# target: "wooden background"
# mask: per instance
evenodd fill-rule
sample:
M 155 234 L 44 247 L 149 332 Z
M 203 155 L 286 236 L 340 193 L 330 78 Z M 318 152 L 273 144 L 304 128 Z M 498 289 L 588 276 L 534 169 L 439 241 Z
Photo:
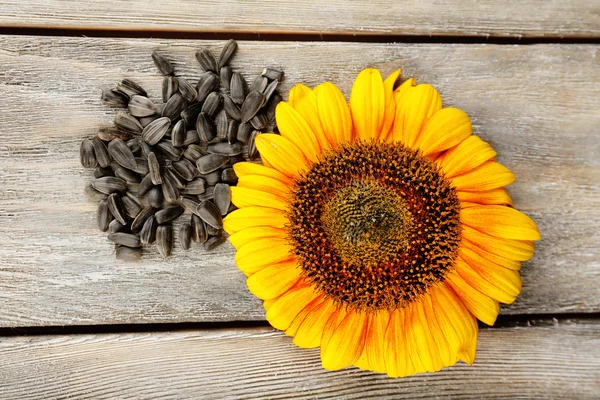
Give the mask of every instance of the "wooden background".
M 492 1 L 329 1 L 199 2 L 195 0 L 76 1 L 0 0 L 0 399 L 123 398 L 130 399 L 267 398 L 513 398 L 600 398 L 600 3 L 591 0 L 502 2 Z M 110 122 L 115 112 L 100 104 L 99 91 L 126 77 L 140 82 L 154 98 L 159 96 L 161 80 L 150 58 L 150 51 L 160 48 L 173 59 L 180 74 L 193 80 L 201 73 L 192 54 L 202 45 L 216 52 L 228 37 L 240 38 L 240 51 L 231 64 L 249 74 L 268 66 L 285 69 L 284 94 L 296 81 L 314 85 L 329 79 L 348 93 L 357 71 L 372 65 L 386 74 L 401 66 L 405 76 L 436 85 L 447 105 L 463 108 L 473 119 L 475 133 L 490 141 L 499 153 L 499 159 L 516 173 L 518 181 L 509 188 L 517 207 L 537 221 L 543 237 L 532 260 L 523 265 L 523 292 L 515 304 L 503 308 L 496 327 L 482 329 L 475 366 L 458 365 L 438 373 L 397 380 L 355 369 L 332 372 L 322 371 L 317 350 L 297 349 L 286 336 L 268 327 L 260 302 L 246 290 L 243 275 L 235 266 L 230 244 L 208 254 L 198 247 L 163 261 L 152 248 L 137 265 L 115 261 L 105 235 L 96 229 L 94 204 L 86 200 L 82 191 L 91 174 L 78 165 L 79 142 Z

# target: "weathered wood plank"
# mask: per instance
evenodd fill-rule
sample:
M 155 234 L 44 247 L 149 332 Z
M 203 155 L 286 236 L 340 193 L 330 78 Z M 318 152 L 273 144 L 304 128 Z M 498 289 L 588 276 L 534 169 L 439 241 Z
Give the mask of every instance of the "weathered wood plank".
M 134 31 L 153 30 L 183 32 L 293 33 L 372 35 L 416 35 L 431 36 L 448 35 L 516 37 L 599 37 L 600 31 L 598 1 L 587 0 L 555 1 L 533 0 L 513 2 L 508 6 L 504 3 L 492 0 L 469 2 L 453 0 L 436 1 L 435 3 L 412 0 L 399 2 L 390 0 L 352 1 L 337 0 L 328 2 L 283 0 L 276 3 L 233 0 L 227 0 L 210 3 L 186 0 L 163 1 L 157 0 L 136 0 L 124 2 L 117 0 L 95 0 L 83 2 L 72 0 L 6 0 L 0 2 L 0 26 L 40 28 L 118 30 Z
M 596 321 L 570 321 L 523 328 L 486 329 L 481 331 L 476 362 L 472 367 L 460 364 L 435 374 L 425 374 L 403 379 L 393 379 L 353 368 L 332 372 L 320 368 L 319 349 L 297 349 L 288 337 L 266 328 L 234 330 L 187 331 L 171 333 L 147 333 L 3 338 L 0 343 L 0 399 L 118 398 L 123 399 L 191 399 L 258 398 L 281 399 L 297 398 L 374 399 L 459 398 L 463 399 L 500 398 L 548 398 L 583 399 L 596 397 L 600 391 L 600 324 Z
M 185 253 L 177 249 L 173 258 L 164 261 L 151 249 L 140 264 L 123 264 L 113 260 L 112 248 L 95 224 L 95 205 L 87 201 L 81 191 L 91 175 L 77 164 L 80 139 L 94 135 L 99 126 L 109 123 L 115 112 L 100 105 L 99 90 L 125 77 L 135 78 L 155 96 L 160 93 L 160 80 L 149 55 L 152 49 L 160 48 L 172 55 L 182 74 L 195 80 L 199 73 L 193 53 L 201 44 L 217 50 L 222 43 L 193 41 L 20 37 L 0 37 L 0 91 L 3 100 L 0 109 L 0 306 L 0 326 L 22 326 L 234 320 L 263 320 L 261 305 L 245 288 L 243 275 L 234 266 L 232 248 L 228 245 L 209 255 L 198 249 Z M 502 162 L 515 171 L 518 180 L 510 189 L 518 207 L 534 217 L 544 235 L 533 260 L 523 265 L 524 289 L 516 304 L 503 308 L 503 313 L 537 313 L 592 312 L 600 310 L 600 288 L 596 284 L 600 271 L 600 148 L 598 144 L 600 73 L 597 55 L 600 46 L 566 45 L 537 45 L 533 46 L 243 42 L 233 64 L 245 71 L 260 71 L 264 64 L 285 69 L 284 93 L 295 81 L 314 85 L 324 80 L 333 80 L 348 94 L 357 71 L 371 64 L 386 73 L 403 66 L 406 75 L 438 86 L 446 104 L 464 108 L 473 119 L 475 132 L 494 144 Z

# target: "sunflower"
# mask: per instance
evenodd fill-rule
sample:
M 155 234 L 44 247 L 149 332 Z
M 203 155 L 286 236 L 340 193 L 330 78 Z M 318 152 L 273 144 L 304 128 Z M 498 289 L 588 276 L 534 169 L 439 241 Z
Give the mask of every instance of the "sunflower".
M 233 165 L 240 182 L 232 190 L 232 201 L 239 209 L 227 216 L 223 224 L 236 250 L 236 263 L 247 276 L 248 290 L 264 301 L 267 321 L 293 338 L 294 344 L 306 348 L 320 347 L 323 368 L 334 370 L 352 366 L 398 377 L 439 370 L 462 360 L 472 365 L 475 355 L 479 321 L 492 326 L 499 311 L 499 303 L 512 304 L 521 290 L 520 263 L 531 258 L 539 232 L 533 220 L 515 209 L 505 187 L 514 181 L 514 174 L 495 160 L 496 152 L 482 139 L 473 135 L 469 117 L 460 108 L 443 108 L 441 97 L 433 85 L 417 84 L 412 78 L 399 85 L 400 70 L 383 80 L 377 69 L 364 69 L 353 84 L 349 105 L 340 90 L 330 82 L 311 89 L 301 83 L 290 90 L 289 101 L 278 104 L 275 118 L 281 134 L 262 134 L 255 138 L 264 165 L 243 162 Z

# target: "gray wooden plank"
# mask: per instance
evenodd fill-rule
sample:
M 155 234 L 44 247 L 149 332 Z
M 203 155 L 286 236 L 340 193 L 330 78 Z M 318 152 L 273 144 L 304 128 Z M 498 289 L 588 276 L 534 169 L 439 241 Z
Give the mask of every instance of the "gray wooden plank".
M 353 1 L 336 0 L 327 2 L 283 0 L 276 3 L 233 0 L 206 3 L 192 0 L 175 0 L 167 2 L 156 0 L 134 0 L 125 2 L 118 0 L 94 0 L 83 2 L 72 0 L 0 0 L 0 26 L 38 28 L 118 30 L 134 31 L 153 30 L 180 32 L 259 33 L 294 33 L 372 35 L 421 35 L 425 36 L 456 35 L 487 37 L 593 37 L 600 36 L 600 5 L 592 0 L 553 1 L 533 0 L 505 3 L 492 0 L 469 1 L 447 0 L 432 2 L 409 0 L 400 2 L 391 0 Z
M 416 399 L 425 398 L 496 399 L 529 398 L 584 399 L 596 398 L 600 390 L 600 324 L 595 321 L 564 321 L 518 328 L 486 329 L 481 331 L 475 363 L 472 367 L 462 363 L 437 373 L 396 379 L 352 368 L 333 372 L 321 369 L 318 349 L 301 349 L 294 346 L 289 337 L 267 328 L 225 330 L 187 331 L 168 333 L 91 334 L 68 336 L 11 337 L 0 340 L 0 398 L 5 399 L 142 399 L 257 399 L 261 398 L 278 399 Z
M 81 191 L 91 175 L 77 164 L 80 139 L 94 135 L 99 126 L 109 123 L 115 112 L 100 105 L 99 91 L 125 77 L 133 78 L 148 88 L 152 96 L 160 94 L 160 79 L 149 55 L 152 49 L 162 49 L 172 56 L 181 74 L 193 80 L 200 74 L 192 53 L 201 45 L 217 50 L 223 42 L 0 36 L 0 138 L 0 326 L 27 326 L 198 321 L 263 320 L 262 306 L 246 289 L 243 276 L 234 265 L 232 248 L 228 245 L 209 255 L 199 248 L 186 253 L 176 249 L 175 256 L 163 262 L 152 248 L 138 265 L 115 262 L 109 243 L 95 225 L 95 205 L 85 199 Z M 348 94 L 354 77 L 364 66 L 376 66 L 386 74 L 399 67 L 420 82 L 429 82 L 438 87 L 446 104 L 463 108 L 473 119 L 475 133 L 490 141 L 499 152 L 499 159 L 516 173 L 518 181 L 509 188 L 517 206 L 538 222 L 543 238 L 532 261 L 523 264 L 523 291 L 516 303 L 501 310 L 504 314 L 597 312 L 600 308 L 600 289 L 596 283 L 600 274 L 600 149 L 598 140 L 600 84 L 599 45 L 536 45 L 532 46 L 267 42 L 242 42 L 233 66 L 258 73 L 264 65 L 285 69 L 284 93 L 296 81 L 314 85 L 327 79 L 337 83 Z

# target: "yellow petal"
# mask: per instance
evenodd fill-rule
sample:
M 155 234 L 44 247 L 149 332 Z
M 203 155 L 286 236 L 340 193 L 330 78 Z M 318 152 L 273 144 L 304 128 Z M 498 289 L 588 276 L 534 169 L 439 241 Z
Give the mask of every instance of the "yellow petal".
M 461 222 L 465 225 L 492 236 L 510 239 L 525 240 L 540 240 L 540 235 L 536 225 L 528 216 L 510 207 L 498 206 L 480 206 L 461 209 L 460 214 Z
M 267 311 L 266 316 L 267 321 L 275 328 L 284 331 L 289 328 L 290 324 L 299 313 L 308 305 L 319 296 L 319 295 L 311 285 L 296 287 L 286 292 L 281 296 L 274 300 Z
M 308 168 L 308 161 L 301 150 L 287 139 L 277 134 L 263 134 L 256 136 L 255 140 L 256 146 L 262 158 L 267 161 L 276 169 L 286 175 L 293 178 L 297 177 Z
M 408 89 L 417 85 L 415 80 L 413 79 L 415 78 L 410 78 L 404 82 L 398 87 L 394 90 L 394 95 L 393 93 L 395 103 L 397 104 L 400 100 L 401 96 L 402 96 L 406 93 Z
M 327 82 L 320 85 L 315 88 L 315 93 L 317 100 L 318 110 L 320 121 L 329 142 L 336 145 L 351 141 L 353 136 L 352 119 L 349 108 L 343 95 L 339 89 L 333 84 Z
M 309 313 L 307 313 L 297 330 L 293 343 L 302 348 L 314 348 L 320 345 L 324 329 L 327 322 L 331 316 L 336 311 L 336 307 L 331 299 L 326 299 L 312 308 Z
M 320 121 L 318 112 L 317 99 L 313 91 L 305 85 L 301 84 L 298 84 L 290 89 L 289 98 L 289 104 L 296 109 L 308 124 L 315 135 L 322 151 L 324 151 L 332 147 L 327 138 Z
M 422 151 L 424 155 L 428 155 L 441 152 L 459 144 L 472 134 L 472 127 L 471 122 L 467 114 L 462 110 L 455 108 L 443 108 L 437 112 L 427 120 L 424 127 L 414 146 Z
M 477 136 L 471 135 L 455 147 L 449 150 L 439 161 L 443 171 L 447 178 L 452 178 L 470 171 L 495 157 L 496 153 L 487 142 L 483 141 Z
M 363 351 L 363 355 L 368 366 L 368 369 L 378 372 L 383 373 L 386 371 L 385 358 L 385 334 L 391 317 L 389 311 L 384 310 L 374 313 L 370 316 L 365 343 L 365 347 Z
M 331 337 L 321 348 L 322 367 L 329 370 L 341 369 L 351 365 L 357 361 L 363 350 L 366 336 L 367 320 L 366 314 L 353 311 L 350 311 L 336 328 Z
M 233 186 L 230 188 L 231 192 L 231 200 L 233 204 L 240 208 L 254 206 L 270 207 L 285 211 L 289 208 L 288 202 L 277 195 L 259 190 L 242 187 Z
M 252 274 L 267 266 L 277 263 L 286 261 L 294 258 L 291 247 L 287 239 L 282 239 L 269 238 L 265 239 L 260 239 L 249 243 L 243 246 L 236 252 L 235 261 L 239 268 L 247 274 Z
M 364 140 L 369 140 L 379 138 L 384 119 L 385 109 L 385 94 L 383 82 L 380 72 L 372 68 L 366 68 L 360 72 L 353 85 L 350 100 L 350 106 L 354 129 L 358 138 Z
M 502 188 L 498 188 L 487 191 L 478 191 L 470 192 L 462 191 L 458 190 L 456 191 L 458 199 L 462 202 L 467 202 L 486 205 L 502 205 L 511 206 L 513 205 L 512 200 L 506 189 Z
M 232 165 L 236 176 L 241 179 L 248 175 L 258 175 L 267 177 L 275 179 L 281 182 L 286 185 L 290 186 L 292 179 L 273 168 L 264 166 L 259 164 L 248 162 L 239 162 Z
M 276 298 L 281 295 L 297 283 L 300 278 L 301 271 L 298 266 L 296 260 L 292 260 L 270 265 L 264 268 L 247 278 L 247 286 L 251 293 L 263 300 Z
M 242 246 L 255 240 L 268 238 L 272 238 L 285 239 L 288 235 L 287 230 L 268 226 L 256 226 L 243 229 L 229 236 L 229 240 L 236 249 L 238 249 Z
M 493 299 L 506 304 L 512 303 L 517 296 L 509 293 L 491 282 L 481 275 L 485 275 L 489 278 L 490 274 L 488 271 L 487 274 L 483 268 L 474 268 L 460 257 L 457 257 L 455 264 L 456 271 L 465 282 L 478 291 Z
M 324 301 L 324 295 L 319 295 L 298 313 L 296 317 L 291 322 L 289 327 L 285 330 L 285 334 L 288 336 L 294 337 L 303 321 L 305 320 L 306 316 L 320 304 Z M 298 282 L 297 285 L 304 286 L 308 284 L 305 278 L 301 277 L 301 281 Z
M 534 245 L 532 241 L 513 240 L 509 239 L 499 238 L 485 234 L 468 226 L 463 226 L 463 240 L 466 240 L 488 252 L 513 260 L 520 261 L 524 261 L 528 260 L 533 256 L 534 250 Z
M 427 120 L 441 109 L 442 103 L 440 95 L 433 86 L 426 84 L 421 84 L 416 86 L 407 88 L 404 94 L 400 97 L 396 106 L 396 115 L 393 128 L 393 136 L 394 140 L 404 143 L 407 147 L 413 147 L 421 132 Z
M 477 290 L 467 283 L 455 270 L 446 275 L 446 281 L 461 299 L 470 312 L 474 314 L 478 319 L 486 324 L 491 326 L 494 324 L 499 312 L 499 305 L 498 301 L 493 299 Z
M 385 79 L 384 83 L 385 103 L 385 107 L 384 118 L 380 134 L 379 135 L 379 139 L 385 141 L 389 140 L 391 135 L 391 130 L 395 117 L 395 111 L 396 103 L 394 99 L 394 87 L 399 79 L 401 72 L 400 68 L 391 74 Z
M 406 331 L 404 309 L 400 310 L 394 310 L 391 314 L 389 324 L 387 328 L 384 341 L 385 343 L 385 362 L 387 374 L 391 377 L 403 377 L 415 373 L 415 370 L 407 352 Z
M 290 186 L 287 185 L 276 179 L 260 175 L 244 175 L 238 179 L 237 187 L 241 187 L 258 190 L 276 195 L 285 200 L 289 194 Z
M 462 240 L 460 245 L 467 249 L 476 253 L 483 258 L 492 262 L 502 267 L 518 271 L 521 263 L 518 261 L 507 258 L 494 253 L 487 252 L 487 251 L 476 245 L 467 240 Z
M 273 208 L 259 207 L 247 207 L 233 211 L 224 218 L 223 223 L 224 229 L 228 234 L 232 234 L 246 228 L 258 226 L 269 226 L 277 228 L 283 228 L 287 225 L 288 220 L 284 212 Z
M 303 152 L 307 159 L 312 162 L 318 162 L 318 156 L 321 152 L 321 148 L 314 133 L 311 128 L 302 116 L 302 115 L 286 102 L 280 102 L 276 108 L 276 116 L 277 126 L 282 136 L 287 139 Z
M 437 346 L 437 350 L 441 361 L 444 366 L 449 366 L 455 364 L 458 359 L 458 357 L 452 349 L 446 339 L 437 317 L 438 312 L 433 307 L 432 299 L 430 293 L 427 293 L 422 296 L 422 305 L 430 331 Z
M 421 301 L 417 301 L 406 307 L 406 316 L 410 315 L 410 319 L 409 326 L 405 326 L 405 330 L 407 337 L 408 350 L 411 359 L 418 373 L 421 372 L 433 372 L 438 371 L 444 367 L 439 356 L 438 350 L 428 325 L 423 307 Z
M 477 340 L 478 334 L 478 326 L 476 323 L 474 326 L 475 333 L 471 336 L 460 350 L 458 354 L 459 358 L 469 365 L 471 365 L 474 363 L 476 355 Z
M 514 182 L 515 178 L 514 174 L 509 169 L 494 161 L 488 161 L 482 165 L 462 175 L 457 176 L 451 179 L 452 185 L 461 191 L 487 191 L 506 186 Z

